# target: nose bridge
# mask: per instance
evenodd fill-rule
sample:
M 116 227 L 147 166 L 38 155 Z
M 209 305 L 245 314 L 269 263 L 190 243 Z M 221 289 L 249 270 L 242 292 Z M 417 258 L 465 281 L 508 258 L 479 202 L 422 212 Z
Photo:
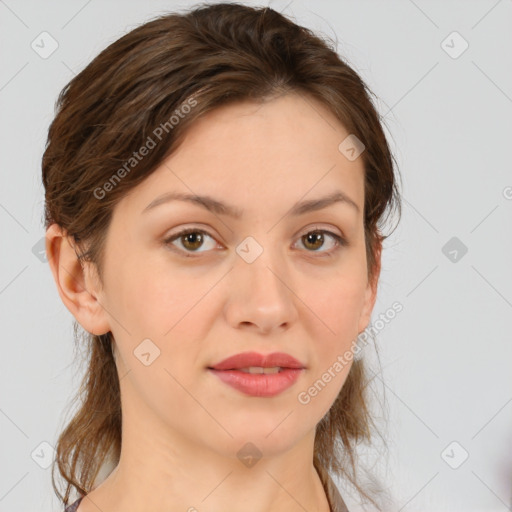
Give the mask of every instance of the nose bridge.
M 256 238 L 249 236 L 239 244 L 236 250 L 238 257 L 236 265 L 238 277 L 249 282 L 252 290 L 257 291 L 266 291 L 271 294 L 281 293 L 283 285 L 282 281 L 286 272 L 284 259 L 277 247 L 273 247 L 270 240 L 271 236 L 265 236 L 265 246 L 256 240 Z
M 270 330 L 283 324 L 292 322 L 296 317 L 292 288 L 285 258 L 277 246 L 273 247 L 270 243 L 271 236 L 265 236 L 265 246 L 257 241 L 255 237 L 249 236 L 236 247 L 237 257 L 232 274 L 234 282 L 232 298 L 236 305 L 234 309 L 238 312 L 236 322 L 254 323 L 264 330 Z

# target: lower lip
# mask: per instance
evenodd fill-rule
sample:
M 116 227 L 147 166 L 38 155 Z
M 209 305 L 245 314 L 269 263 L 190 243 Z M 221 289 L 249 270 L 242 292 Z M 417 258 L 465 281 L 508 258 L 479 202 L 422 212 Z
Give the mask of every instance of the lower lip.
M 252 374 L 236 370 L 221 370 L 209 369 L 209 371 L 216 375 L 220 380 L 238 390 L 248 395 L 258 397 L 271 397 L 279 394 L 293 385 L 303 371 L 303 369 L 295 369 L 287 368 L 278 373 L 270 374 Z

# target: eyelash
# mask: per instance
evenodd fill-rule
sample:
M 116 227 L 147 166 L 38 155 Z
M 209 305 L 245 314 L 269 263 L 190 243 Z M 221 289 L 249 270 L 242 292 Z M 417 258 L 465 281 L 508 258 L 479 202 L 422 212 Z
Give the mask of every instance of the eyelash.
M 345 238 L 328 230 L 322 229 L 314 229 L 305 233 L 299 237 L 299 240 L 306 235 L 313 233 L 317 233 L 326 234 L 332 237 L 336 243 L 335 247 L 329 251 L 324 252 L 318 251 L 306 251 L 312 253 L 319 253 L 321 257 L 330 257 L 334 256 L 334 253 L 349 245 Z M 209 236 L 211 239 L 216 239 L 206 231 L 198 228 L 186 228 L 174 234 L 164 240 L 164 245 L 171 245 L 172 242 L 190 233 L 198 233 Z M 199 257 L 193 252 L 176 248 L 177 251 L 181 253 L 185 253 L 185 257 L 189 258 L 192 257 Z M 199 254 L 202 252 L 209 252 L 207 251 L 195 251 Z

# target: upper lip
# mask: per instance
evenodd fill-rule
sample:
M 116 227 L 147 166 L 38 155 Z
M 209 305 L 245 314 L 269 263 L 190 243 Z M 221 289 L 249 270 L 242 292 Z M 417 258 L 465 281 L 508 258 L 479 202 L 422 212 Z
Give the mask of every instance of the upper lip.
M 214 365 L 209 367 L 216 370 L 225 370 L 238 369 L 250 367 L 262 367 L 267 368 L 274 367 L 302 369 L 306 367 L 298 360 L 289 354 L 280 352 L 276 352 L 264 355 L 256 352 L 243 352 L 227 358 Z

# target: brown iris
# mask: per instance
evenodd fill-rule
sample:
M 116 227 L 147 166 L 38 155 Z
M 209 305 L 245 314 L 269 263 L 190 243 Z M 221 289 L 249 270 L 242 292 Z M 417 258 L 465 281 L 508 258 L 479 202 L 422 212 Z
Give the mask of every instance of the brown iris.
M 319 231 L 313 231 L 303 236 L 302 239 L 304 243 L 305 246 L 308 247 L 307 243 L 308 244 L 313 244 L 317 243 L 321 243 L 315 247 L 314 248 L 314 249 L 318 249 L 322 246 L 324 242 L 324 238 L 323 234 Z
M 193 250 L 199 249 L 203 243 L 203 234 L 199 232 L 194 232 L 192 233 L 188 233 L 181 236 L 182 241 L 183 245 L 186 249 Z

